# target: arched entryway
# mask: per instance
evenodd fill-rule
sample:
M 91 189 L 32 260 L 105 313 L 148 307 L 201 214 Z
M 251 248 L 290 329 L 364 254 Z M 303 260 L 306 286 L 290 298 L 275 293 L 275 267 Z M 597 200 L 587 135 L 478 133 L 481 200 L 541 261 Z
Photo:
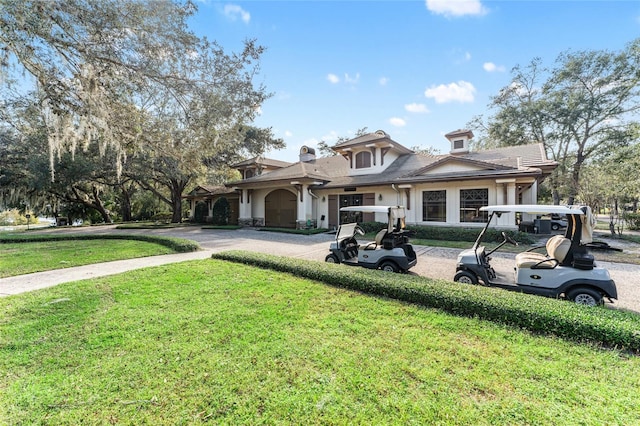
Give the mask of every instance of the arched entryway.
M 283 189 L 279 189 L 271 192 L 265 198 L 265 226 L 269 227 L 296 228 L 296 213 L 297 209 L 296 196 L 294 193 Z
M 220 197 L 215 203 L 212 210 L 212 221 L 213 225 L 228 225 L 230 221 L 231 209 L 230 202 L 224 197 Z
M 199 201 L 196 205 L 195 207 L 194 220 L 196 223 L 205 223 L 208 216 L 208 207 L 207 203 L 203 201 Z

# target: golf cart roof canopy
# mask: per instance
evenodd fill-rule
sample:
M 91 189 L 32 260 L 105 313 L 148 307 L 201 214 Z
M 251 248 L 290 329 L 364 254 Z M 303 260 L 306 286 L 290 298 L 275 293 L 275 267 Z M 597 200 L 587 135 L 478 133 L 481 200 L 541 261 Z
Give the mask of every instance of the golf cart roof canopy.
M 556 205 L 501 205 L 497 206 L 485 206 L 480 208 L 481 211 L 486 211 L 492 213 L 501 213 L 520 212 L 534 214 L 539 214 L 582 215 L 586 214 L 582 210 L 576 207 L 572 207 Z
M 358 212 L 371 213 L 389 213 L 393 209 L 400 209 L 404 210 L 404 207 L 400 206 L 393 206 L 371 205 L 365 206 L 354 206 L 344 207 L 339 210 L 344 211 Z

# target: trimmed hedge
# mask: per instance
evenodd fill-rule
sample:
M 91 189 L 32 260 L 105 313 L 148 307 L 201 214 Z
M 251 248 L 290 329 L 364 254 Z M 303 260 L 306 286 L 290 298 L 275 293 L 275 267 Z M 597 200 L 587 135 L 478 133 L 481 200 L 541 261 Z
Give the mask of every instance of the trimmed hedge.
M 291 234 L 310 235 L 324 233 L 328 232 L 328 229 L 324 228 L 296 229 L 292 228 L 281 228 L 265 227 L 261 227 L 256 229 L 259 231 L 276 232 Z
M 203 229 L 224 230 L 236 230 L 241 229 L 244 227 L 240 225 L 205 225 L 200 228 Z
M 432 240 L 455 241 L 474 242 L 477 238 L 482 228 L 478 227 L 474 228 L 450 227 L 425 226 L 421 225 L 408 225 L 406 229 L 416 232 L 411 238 Z M 518 242 L 524 244 L 532 244 L 537 241 L 529 234 L 523 232 L 511 230 L 505 230 L 504 232 Z M 492 228 L 488 228 L 484 238 L 484 242 L 503 242 L 502 234 L 503 230 Z M 366 233 L 375 233 L 387 227 L 387 223 L 375 222 L 366 222 L 359 224 Z
M 116 226 L 116 229 L 165 229 L 169 229 L 189 227 L 195 226 L 190 223 L 176 223 L 154 222 L 127 222 Z
M 229 251 L 212 254 L 213 258 L 289 273 L 335 286 L 399 300 L 445 311 L 457 315 L 491 321 L 547 335 L 551 335 L 570 340 L 595 344 L 610 348 L 640 352 L 640 316 L 631 312 L 602 308 L 590 308 L 565 301 L 475 285 L 465 285 L 443 280 L 434 280 L 413 275 L 393 274 L 362 268 L 352 267 L 243 251 Z
M 97 234 L 93 235 L 89 234 L 14 234 L 0 236 L 0 244 L 7 243 L 35 242 L 81 240 L 102 240 L 106 239 L 115 240 L 133 240 L 159 244 L 180 253 L 197 251 L 201 248 L 197 242 L 180 238 L 159 236 L 147 235 L 119 234 Z

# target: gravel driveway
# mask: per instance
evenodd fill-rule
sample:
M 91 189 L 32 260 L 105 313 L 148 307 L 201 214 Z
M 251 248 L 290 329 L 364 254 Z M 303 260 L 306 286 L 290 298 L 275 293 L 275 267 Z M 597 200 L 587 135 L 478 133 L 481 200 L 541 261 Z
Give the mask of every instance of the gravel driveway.
M 202 248 L 210 252 L 217 252 L 227 250 L 246 250 L 311 260 L 323 261 L 328 252 L 329 243 L 335 239 L 334 235 L 322 234 L 305 236 L 301 235 L 259 231 L 247 228 L 238 230 L 211 230 L 192 227 L 151 230 L 117 230 L 112 226 L 101 226 L 99 227 L 49 229 L 43 232 L 94 233 L 111 233 L 152 234 L 185 238 L 199 242 Z M 616 282 L 619 298 L 612 306 L 640 312 L 640 265 L 605 262 L 598 262 L 598 265 L 608 269 L 612 278 Z M 418 263 L 410 272 L 426 277 L 444 279 L 452 279 L 455 273 L 456 258 L 461 249 L 456 249 L 422 246 L 415 246 L 418 257 Z M 513 270 L 515 254 L 510 253 L 493 253 L 492 264 L 497 271 L 509 276 Z

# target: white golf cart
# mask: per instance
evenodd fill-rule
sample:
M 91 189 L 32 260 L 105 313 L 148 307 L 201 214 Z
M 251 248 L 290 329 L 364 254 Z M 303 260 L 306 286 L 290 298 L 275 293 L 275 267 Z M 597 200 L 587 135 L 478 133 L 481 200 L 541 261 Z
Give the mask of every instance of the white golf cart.
M 405 230 L 405 209 L 401 206 L 352 206 L 339 209 L 346 212 L 381 213 L 387 214 L 387 227 L 378 232 L 373 242 L 361 246 L 356 239 L 356 234 L 362 235 L 366 234 L 357 223 L 351 223 L 340 225 L 336 234 L 336 240 L 330 244 L 330 253 L 326 256 L 325 261 L 331 263 L 342 263 L 353 266 L 359 266 L 371 269 L 380 269 L 390 272 L 406 272 L 417 263 L 417 257 L 412 245 L 408 243 L 410 231 Z
M 596 266 L 593 255 L 586 250 L 592 239 L 593 228 L 595 221 L 589 207 L 538 205 L 504 205 L 483 207 L 479 209 L 490 213 L 486 224 L 472 248 L 459 253 L 454 281 L 471 284 L 482 284 L 510 290 L 557 298 L 561 296 L 576 303 L 593 306 L 602 304 L 604 298 L 617 300 L 617 288 L 606 269 Z M 504 241 L 488 253 L 481 243 L 493 217 L 499 217 L 504 213 L 517 212 L 541 215 L 553 214 L 566 215 L 568 224 L 564 235 L 553 235 L 544 246 L 536 247 L 515 256 L 515 283 L 506 277 L 499 277 L 490 264 L 490 255 L 507 243 L 518 245 L 515 241 L 503 232 Z M 534 251 L 546 247 L 546 254 Z

